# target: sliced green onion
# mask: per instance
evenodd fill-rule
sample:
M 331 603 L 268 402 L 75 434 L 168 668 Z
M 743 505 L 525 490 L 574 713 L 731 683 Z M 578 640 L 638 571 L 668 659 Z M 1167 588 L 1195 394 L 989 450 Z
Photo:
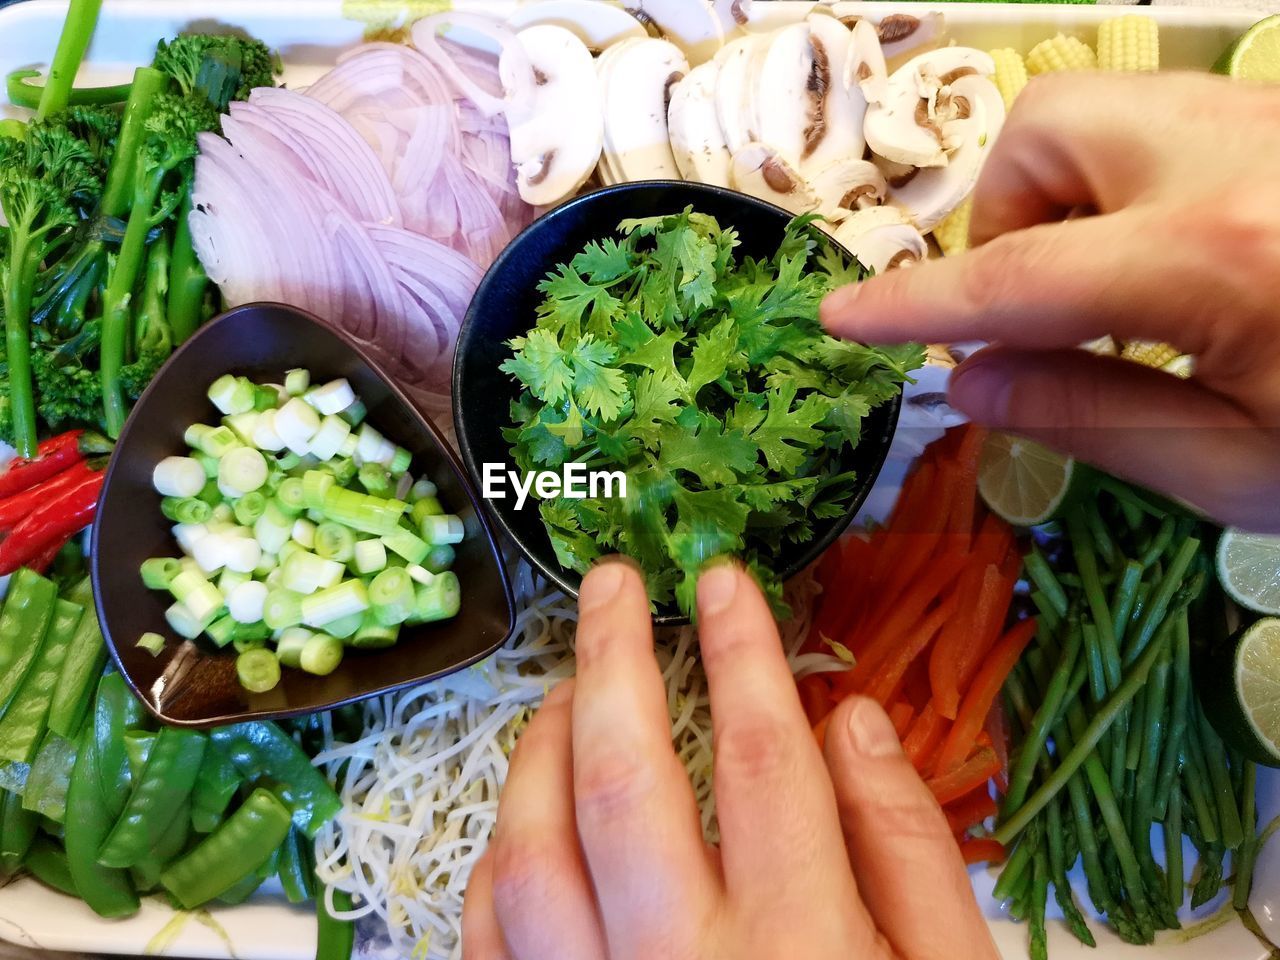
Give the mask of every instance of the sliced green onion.
M 220 460 L 218 477 L 219 487 L 227 496 L 236 497 L 258 490 L 267 481 L 268 469 L 265 459 L 260 451 L 247 447 L 233 449 Z
M 275 654 L 268 650 L 257 648 L 244 650 L 236 659 L 236 669 L 241 685 L 250 692 L 263 693 L 274 689 L 279 683 L 281 676 L 280 665 Z
M 267 502 L 266 496 L 259 491 L 254 491 L 245 494 L 236 502 L 233 509 L 236 522 L 244 526 L 252 526 L 264 513 Z
M 307 392 L 306 399 L 321 415 L 336 415 L 356 401 L 356 397 L 353 389 L 347 379 L 341 377 Z
M 345 439 L 337 454 L 342 458 L 350 460 L 354 458 L 358 447 L 358 443 L 356 434 L 352 433 Z
M 203 489 L 206 479 L 203 468 L 199 462 L 189 457 L 170 456 L 163 459 L 155 467 L 152 474 L 153 486 L 162 496 L 183 498 L 194 497 Z
M 277 554 L 290 538 L 292 532 L 293 520 L 280 505 L 276 498 L 265 503 L 262 514 L 253 525 L 253 533 L 265 553 Z
M 359 429 L 357 442 L 356 457 L 359 461 L 366 463 L 371 462 L 389 464 L 395 455 L 395 446 L 378 431 L 366 422 Z
M 408 495 L 410 502 L 415 503 L 428 497 L 436 497 L 438 490 L 437 485 L 427 478 L 420 478 L 414 482 Z M 443 508 L 437 512 L 444 513 Z
M 208 398 L 223 415 L 232 415 L 247 412 L 253 409 L 256 393 L 255 387 L 249 380 L 226 374 L 216 379 L 208 389 Z
M 447 514 L 440 516 L 429 516 L 424 518 L 421 524 L 422 535 L 431 545 L 460 543 L 465 537 L 465 527 L 463 521 L 457 515 Z
M 218 589 L 226 597 L 235 589 L 245 583 L 249 583 L 252 578 L 250 574 L 233 571 L 224 569 L 220 575 L 217 584 Z
M 292 397 L 298 397 L 304 394 L 310 386 L 310 372 L 303 368 L 294 368 L 286 372 L 284 383 L 285 392 Z
M 259 414 L 253 433 L 252 441 L 254 445 L 261 450 L 277 453 L 286 449 L 286 445 L 275 429 L 275 409 L 267 409 Z
M 180 636 L 186 639 L 194 639 L 200 635 L 211 621 L 198 619 L 184 604 L 178 600 L 165 610 L 165 619 L 171 629 Z
M 211 623 L 205 630 L 206 635 L 219 647 L 225 647 L 233 640 L 237 624 L 231 616 L 223 616 Z
M 234 434 L 237 439 L 244 445 L 252 445 L 254 434 L 260 417 L 259 413 L 251 411 L 246 413 L 225 417 L 223 422 Z
M 450 569 L 455 561 L 456 557 L 456 552 L 453 546 L 448 544 L 440 544 L 432 546 L 422 564 L 431 573 L 438 574 Z
M 257 578 L 262 579 L 268 576 L 276 570 L 279 565 L 278 554 L 263 551 L 260 556 L 259 562 L 252 574 Z
M 289 553 L 282 566 L 282 582 L 286 588 L 300 594 L 307 595 L 336 585 L 340 580 L 345 567 L 336 561 L 323 558 L 299 548 Z
M 279 402 L 279 395 L 276 389 L 269 385 L 257 385 L 255 392 L 255 402 L 254 409 L 258 412 L 262 412 L 274 410 L 277 406 Z
M 320 418 L 314 409 L 301 399 L 294 397 L 278 409 L 274 418 L 274 425 L 276 432 L 289 448 L 301 455 L 308 452 L 308 445 L 320 427 Z
M 170 584 L 169 590 L 176 600 L 182 603 L 191 613 L 195 619 L 204 621 L 210 619 L 220 611 L 225 601 L 221 592 L 211 583 L 200 574 L 190 571 L 182 571 L 175 576 Z
M 211 532 L 215 532 L 215 528 L 225 528 L 231 524 L 234 519 L 234 512 L 232 507 L 223 501 L 213 507 L 210 519 L 206 525 Z
M 410 517 L 415 527 L 421 528 L 423 523 L 428 517 L 445 515 L 445 511 L 440 501 L 433 495 L 429 495 L 413 502 L 410 512 Z
M 209 429 L 207 433 L 202 434 L 197 445 L 200 452 L 216 459 L 220 459 L 233 449 L 243 445 L 241 440 L 236 433 L 228 426 L 224 424 Z
M 392 533 L 399 528 L 399 522 L 405 507 L 404 502 L 373 497 L 353 491 L 332 487 L 325 493 L 323 508 L 326 519 L 344 524 L 362 532 L 383 536 Z
M 300 626 L 287 628 L 280 633 L 276 643 L 276 654 L 279 660 L 284 666 L 294 669 L 300 668 L 301 662 L 301 653 L 307 642 L 313 635 L 312 631 Z
M 360 628 L 367 611 L 360 613 L 356 613 L 335 620 L 325 625 L 324 631 L 330 635 L 344 641 L 353 635 Z
M 438 575 L 431 584 L 417 586 L 414 611 L 408 622 L 413 623 L 431 622 L 450 618 L 456 615 L 460 608 L 460 583 L 455 573 L 448 571 Z
M 173 579 L 178 575 L 182 568 L 180 561 L 175 558 L 149 558 L 141 563 L 140 570 L 142 581 L 147 588 L 153 590 L 168 590 Z
M 302 669 L 311 674 L 324 676 L 332 673 L 340 664 L 344 654 L 343 645 L 337 638 L 324 633 L 317 633 L 308 639 L 301 652 L 299 660 Z
M 323 507 L 324 499 L 329 490 L 333 488 L 336 482 L 335 477 L 329 472 L 321 470 L 313 470 L 307 472 L 302 479 L 303 501 L 306 509 L 319 509 Z
M 218 458 L 197 451 L 192 454 L 192 458 L 196 460 L 201 466 L 204 472 L 206 478 L 206 482 L 201 494 L 196 495 L 203 498 L 206 492 L 209 488 L 209 480 L 215 481 L 214 486 L 216 492 L 216 480 L 218 468 Z M 218 501 L 212 500 L 211 504 Z
M 325 417 L 316 433 L 309 442 L 308 452 L 323 462 L 333 459 L 338 453 L 351 431 L 350 425 L 337 416 L 330 415 Z
M 358 397 L 354 402 L 339 414 L 354 428 L 360 426 L 367 414 L 367 407 Z M 354 448 L 351 454 L 346 455 L 350 455 L 354 454 Z
M 398 527 L 389 534 L 380 538 L 386 547 L 410 564 L 420 564 L 428 553 L 430 548 L 428 543 L 402 527 Z
M 301 601 L 304 595 L 283 588 L 269 591 L 263 606 L 263 620 L 273 631 L 299 625 L 302 621 Z
M 203 524 L 176 524 L 170 529 L 180 548 L 185 554 L 191 555 L 197 542 L 209 534 L 207 526 Z
M 252 623 L 235 624 L 234 639 L 240 641 L 251 641 L 255 640 L 264 642 L 271 638 L 272 630 L 266 625 L 265 621 L 260 620 Z
M 254 580 L 251 580 L 236 587 L 226 598 L 228 612 L 235 621 L 242 624 L 254 623 L 262 620 L 264 607 L 269 591 L 265 584 Z
M 325 521 L 315 528 L 313 549 L 319 556 L 345 563 L 353 559 L 356 545 L 356 534 L 349 528 L 331 521 Z
M 299 515 L 306 507 L 304 482 L 302 478 L 290 477 L 282 481 L 275 495 L 282 510 L 291 517 Z
M 298 518 L 293 523 L 291 534 L 293 540 L 309 550 L 313 549 L 315 544 L 315 533 L 317 525 L 308 519 Z
M 356 478 L 358 468 L 354 460 L 348 456 L 330 461 L 327 466 L 329 471 L 334 477 L 337 484 L 346 487 Z
M 405 571 L 416 584 L 429 585 L 435 578 L 435 574 L 418 564 L 411 564 L 406 567 Z
M 379 623 L 372 611 L 367 612 L 359 628 L 351 639 L 350 645 L 356 648 L 367 649 L 378 649 L 392 646 L 397 642 L 400 626 L 397 624 L 389 626 Z
M 362 581 L 352 579 L 304 597 L 301 603 L 303 624 L 312 627 L 322 627 L 332 622 L 356 613 L 362 613 L 370 607 L 368 591 Z
M 212 508 L 207 502 L 192 497 L 186 498 L 166 497 L 161 500 L 161 511 L 166 518 L 177 523 L 205 523 L 211 518 Z
M 398 477 L 406 473 L 411 465 L 412 455 L 408 450 L 402 447 L 396 446 L 391 460 L 388 467 L 392 475 Z
M 385 546 L 379 539 L 360 540 L 354 545 L 353 566 L 358 574 L 367 575 L 375 573 L 383 569 L 387 563 L 387 555 Z
M 165 644 L 165 638 L 159 634 L 154 632 L 145 632 L 138 639 L 136 646 L 145 650 L 153 656 L 157 656 L 164 650 Z
M 386 627 L 405 622 L 414 611 L 416 599 L 414 581 L 405 568 L 387 568 L 376 575 L 369 584 L 368 596 L 376 621 Z
M 366 462 L 358 468 L 357 478 L 368 495 L 385 498 L 391 497 L 394 491 L 390 475 L 382 464 Z

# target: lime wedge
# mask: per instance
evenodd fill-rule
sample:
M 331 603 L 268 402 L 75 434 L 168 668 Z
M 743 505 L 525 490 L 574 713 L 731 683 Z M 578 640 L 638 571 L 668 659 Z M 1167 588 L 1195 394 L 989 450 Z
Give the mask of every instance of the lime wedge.
M 1271 766 L 1280 766 L 1280 618 L 1263 618 L 1249 625 L 1207 661 L 1204 676 L 1199 678 L 1201 698 L 1206 714 L 1225 743 L 1256 762 Z
M 1280 82 L 1280 15 L 1273 15 L 1259 22 L 1252 27 L 1225 51 L 1213 68 L 1213 72 L 1251 81 L 1266 82 Z
M 1218 577 L 1224 589 L 1238 604 L 1256 612 L 1272 615 L 1280 614 L 1280 536 L 1254 534 L 1229 527 L 1222 535 L 1217 546 L 1216 562 Z
M 1046 522 L 1059 514 L 1065 504 L 1075 499 L 1071 494 L 1081 488 L 1085 468 L 1072 459 L 1033 441 L 1006 433 L 992 432 L 985 441 L 979 460 L 977 486 L 987 505 L 1002 518 L 1015 525 L 1030 526 Z

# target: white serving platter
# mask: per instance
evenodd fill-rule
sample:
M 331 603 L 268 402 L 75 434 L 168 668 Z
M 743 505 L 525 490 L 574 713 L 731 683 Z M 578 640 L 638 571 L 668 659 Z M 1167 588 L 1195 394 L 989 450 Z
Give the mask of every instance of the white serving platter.
M 157 898 L 147 898 L 137 916 L 120 922 L 99 920 L 84 904 L 25 878 L 0 889 L 0 940 L 45 950 L 264 960 L 308 960 L 315 955 L 315 923 L 313 911 L 290 906 L 278 890 L 261 893 L 242 906 L 178 915 Z M 374 5 L 365 0 L 107 0 L 81 78 L 90 83 L 120 82 L 137 66 L 150 61 L 156 42 L 184 30 L 244 29 L 281 52 L 288 86 L 305 86 L 333 65 L 339 53 L 361 42 Z M 895 13 L 943 10 L 955 41 L 985 48 L 1011 46 L 1023 51 L 1061 30 L 1093 43 L 1098 23 L 1125 12 L 1117 8 L 1067 5 L 872 3 L 857 11 L 873 20 Z M 1218 960 L 1266 960 L 1275 948 L 1253 935 L 1233 916 L 1222 914 L 1225 895 L 1192 914 L 1184 913 L 1184 931 L 1162 935 L 1154 947 L 1125 946 L 1100 923 L 1092 924 L 1099 946 L 1092 952 L 1079 945 L 1061 924 L 1051 924 L 1049 950 L 1052 960 L 1089 957 L 1099 960 L 1186 960 L 1210 956 Z M 1256 10 L 1157 6 L 1142 11 L 1160 21 L 1162 67 L 1205 70 L 1231 41 L 1261 16 Z M 0 10 L 0 76 L 20 67 L 48 63 L 67 7 L 64 0 L 30 0 Z M 1261 853 L 1250 904 L 1261 929 L 1280 944 L 1280 848 L 1273 844 Z M 996 871 L 974 868 L 974 885 L 1002 955 L 1009 960 L 1026 959 L 1026 927 L 1009 921 L 989 896 Z M 533 9 L 542 1 L 550 12 L 557 0 L 458 0 L 467 9 L 527 19 L 543 15 Z M 1280 814 L 1280 771 L 1261 770 L 1258 779 L 1258 809 L 1261 824 Z M 816 4 L 799 0 L 777 0 L 755 7 L 779 24 L 802 17 Z M 381 4 L 375 17 L 412 7 L 419 15 L 449 7 L 448 0 L 414 0 Z M 376 930 L 361 930 L 356 949 L 357 957 L 380 960 L 385 955 Z M 887 470 L 876 490 L 877 502 L 888 503 L 901 471 Z M 0 116 L 20 114 L 0 99 Z M 596 29 L 608 33 L 610 20 L 606 14 Z M 1194 851 L 1187 845 L 1186 862 L 1194 862 Z

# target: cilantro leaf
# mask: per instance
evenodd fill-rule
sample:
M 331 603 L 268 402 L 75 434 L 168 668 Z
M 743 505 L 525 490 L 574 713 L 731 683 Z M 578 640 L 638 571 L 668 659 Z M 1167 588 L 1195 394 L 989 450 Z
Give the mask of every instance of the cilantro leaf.
M 566 356 L 554 334 L 544 329 L 533 329 L 526 337 L 513 339 L 509 343 L 516 355 L 499 365 L 502 371 L 512 374 L 526 386 L 535 397 L 549 404 L 557 404 L 567 396 L 573 377 Z
M 718 380 L 725 375 L 738 352 L 738 338 L 735 324 L 731 318 L 725 318 L 695 343 L 691 351 L 693 363 L 686 380 L 690 396 L 695 396 L 702 387 Z
M 630 433 L 651 449 L 657 446 L 660 436 L 660 425 L 674 421 L 680 412 L 675 405 L 684 395 L 675 382 L 648 370 L 638 377 L 635 384 L 633 417 L 629 423 Z
M 547 320 L 570 339 L 575 339 L 582 334 L 582 316 L 588 314 L 586 330 L 607 337 L 613 323 L 622 311 L 622 303 L 605 286 L 589 283 L 570 267 L 561 265 L 557 272 L 549 276 L 538 285 L 538 290 L 547 296 L 538 309 L 540 320 Z
M 598 341 L 590 334 L 586 334 L 579 341 L 572 352 L 573 380 L 573 392 L 576 399 L 590 412 L 607 421 L 615 419 L 629 397 L 624 372 L 606 365 L 616 359 L 617 351 L 611 344 Z
M 593 285 L 611 284 L 629 274 L 633 268 L 631 247 L 629 243 L 620 243 L 611 237 L 603 240 L 590 242 L 582 252 L 575 256 L 571 262 L 573 270 L 582 275 Z
M 682 470 L 693 473 L 706 487 L 735 482 L 738 473 L 747 473 L 755 466 L 758 454 L 758 446 L 737 430 L 725 431 L 720 421 L 713 415 L 699 412 L 694 408 L 686 408 L 675 424 L 665 425 L 660 434 L 661 463 L 669 470 Z
M 676 348 L 683 345 L 683 337 L 678 330 L 667 330 L 657 335 L 643 320 L 638 313 L 631 312 L 615 325 L 616 342 L 621 354 L 618 364 L 643 367 L 679 384 L 681 395 L 684 391 L 684 380 L 679 374 L 674 357 Z
M 793 407 L 797 391 L 795 384 L 787 384 L 769 392 L 767 413 L 763 421 L 750 434 L 751 439 L 758 444 L 770 468 L 789 476 L 795 473 L 806 455 L 806 449 L 820 444 L 822 432 L 815 426 L 826 417 L 831 405 L 830 399 L 814 393 L 809 394 L 797 407 Z

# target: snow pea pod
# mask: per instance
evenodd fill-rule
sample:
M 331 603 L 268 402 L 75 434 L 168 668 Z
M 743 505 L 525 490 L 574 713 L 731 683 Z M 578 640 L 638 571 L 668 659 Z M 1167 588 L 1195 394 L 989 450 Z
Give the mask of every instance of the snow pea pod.
M 99 852 L 98 860 L 103 866 L 126 868 L 142 860 L 157 844 L 171 823 L 189 799 L 207 742 L 204 734 L 183 728 L 164 727 L 157 735 L 140 778 L 136 781 L 127 803 Z
M 193 829 L 200 833 L 210 833 L 217 827 L 242 781 L 240 774 L 227 756 L 213 741 L 207 747 L 192 791 L 191 804 L 191 817 Z
M 0 758 L 18 762 L 30 762 L 43 736 L 52 694 L 55 688 L 73 636 L 85 610 L 80 605 L 57 598 L 52 607 L 52 617 L 38 653 L 0 720 Z
M 126 732 L 124 742 L 126 757 L 129 769 L 131 783 L 137 783 L 141 778 L 155 742 L 158 736 L 156 732 L 141 730 L 131 730 Z
M 257 788 L 241 806 L 214 832 L 181 859 L 169 866 L 161 876 L 161 883 L 183 908 L 191 910 L 225 893 L 247 876 L 254 875 L 280 845 L 290 829 L 291 818 L 289 809 L 269 790 Z
M 251 873 L 237 882 L 216 898 L 216 902 L 230 906 L 240 905 L 248 900 L 265 882 L 263 878 L 256 873 Z
M 316 960 L 350 960 L 354 949 L 355 925 L 352 921 L 335 919 L 329 911 L 325 895 L 317 896 L 318 934 Z M 350 911 L 353 907 L 351 894 L 335 888 L 332 892 L 333 907 L 339 911 Z
M 143 891 L 150 891 L 159 887 L 162 872 L 185 848 L 191 835 L 189 803 L 184 802 L 170 824 L 155 845 L 130 871 L 136 887 Z
M 38 825 L 38 815 L 24 809 L 20 795 L 5 791 L 0 800 L 0 877 L 13 873 L 20 867 L 34 840 Z
M 37 880 L 54 889 L 73 897 L 79 897 L 65 852 L 57 843 L 44 838 L 38 838 L 34 843 L 26 858 L 24 866 Z
M 67 792 L 77 753 L 77 744 L 50 731 L 46 734 L 34 761 L 23 798 L 24 808 L 59 823 L 65 822 Z
M 309 838 L 313 838 L 319 830 L 341 810 L 341 801 L 323 775 L 312 764 L 302 749 L 275 724 L 270 722 L 247 722 L 214 729 L 209 733 L 213 743 L 223 750 L 245 779 L 252 783 L 262 780 L 272 784 L 280 798 L 291 811 L 294 824 Z
M 56 587 L 52 581 L 25 567 L 16 571 L 12 576 L 3 609 L 0 613 L 0 710 L 6 705 L 19 686 L 39 651 L 53 615 Z
M 277 873 L 288 901 L 295 904 L 305 902 L 315 897 L 315 877 L 310 843 L 305 842 L 300 832 L 294 827 L 281 845 Z
M 97 854 L 114 823 L 115 815 L 109 811 L 101 785 L 102 775 L 98 746 L 100 728 L 110 729 L 113 705 L 109 682 L 115 674 L 102 679 L 93 723 L 85 725 L 68 791 L 64 842 L 72 878 L 79 896 L 99 915 L 110 918 L 133 915 L 139 908 L 138 898 L 126 871 L 105 867 L 97 863 Z M 121 746 L 120 763 L 127 767 Z
M 86 577 L 68 594 L 68 599 L 83 606 L 85 611 L 72 638 L 51 701 L 48 718 L 48 729 L 69 740 L 75 740 L 92 703 L 95 689 L 107 659 L 107 653 L 97 618 L 89 581 Z
M 141 727 L 143 720 L 143 708 L 129 690 L 123 678 L 117 672 L 103 676 L 99 684 L 92 727 L 98 756 L 94 765 L 98 776 L 101 799 L 108 817 L 113 823 L 122 811 L 129 794 L 129 770 L 124 741 L 125 731 Z

